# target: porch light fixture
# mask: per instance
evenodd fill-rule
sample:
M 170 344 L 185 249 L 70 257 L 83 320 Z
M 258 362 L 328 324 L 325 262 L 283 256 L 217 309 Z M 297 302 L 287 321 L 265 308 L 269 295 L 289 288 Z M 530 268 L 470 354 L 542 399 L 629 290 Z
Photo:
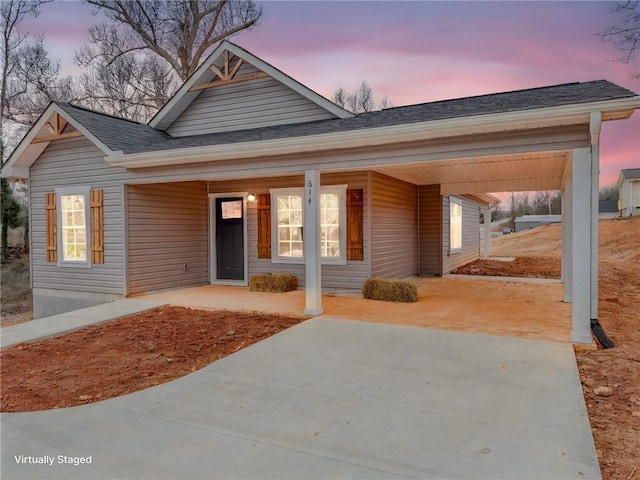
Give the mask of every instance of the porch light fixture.
M 254 193 L 250 193 L 247 197 L 247 201 L 253 203 L 251 202 L 255 202 L 256 198 L 257 198 L 255 194 Z

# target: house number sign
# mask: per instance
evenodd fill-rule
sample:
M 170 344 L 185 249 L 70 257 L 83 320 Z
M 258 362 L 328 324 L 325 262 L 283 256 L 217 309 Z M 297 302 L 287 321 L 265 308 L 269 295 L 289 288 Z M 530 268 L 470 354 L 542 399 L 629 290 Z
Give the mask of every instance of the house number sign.
M 308 182 L 308 202 L 310 206 L 312 203 L 312 191 L 313 183 L 310 179 Z

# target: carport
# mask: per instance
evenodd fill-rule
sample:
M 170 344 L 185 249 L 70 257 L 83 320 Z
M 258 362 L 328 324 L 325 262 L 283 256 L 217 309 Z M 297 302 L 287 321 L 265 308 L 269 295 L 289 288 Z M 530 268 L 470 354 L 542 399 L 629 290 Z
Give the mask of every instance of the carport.
M 562 277 L 565 288 L 564 301 L 573 303 L 571 341 L 578 343 L 591 343 L 590 324 L 597 321 L 599 147 L 602 121 L 628 119 L 640 104 L 640 97 L 604 81 L 598 81 L 418 105 L 374 113 L 368 116 L 343 119 L 334 123 L 321 123 L 299 131 L 293 126 L 268 139 L 240 138 L 228 143 L 173 149 L 118 155 L 104 158 L 110 165 L 127 169 L 136 177 L 147 178 L 152 171 L 154 181 L 193 180 L 222 181 L 297 175 L 304 176 L 305 314 L 316 315 L 323 313 L 319 222 L 321 174 L 360 171 L 372 171 L 419 186 L 438 185 L 442 196 L 508 191 L 561 190 L 563 202 L 563 234 Z

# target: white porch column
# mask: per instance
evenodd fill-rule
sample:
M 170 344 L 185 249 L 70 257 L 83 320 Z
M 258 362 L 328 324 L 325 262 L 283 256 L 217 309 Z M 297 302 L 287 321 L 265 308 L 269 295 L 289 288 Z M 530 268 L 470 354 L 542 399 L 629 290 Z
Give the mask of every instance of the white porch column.
M 572 229 L 571 247 L 572 251 L 572 293 L 573 297 L 571 342 L 591 344 L 592 340 L 590 330 L 591 298 L 591 223 L 590 219 L 591 207 L 591 152 L 590 148 L 573 149 L 572 172 L 572 217 L 571 221 Z
M 591 112 L 590 119 L 591 161 L 591 252 L 590 275 L 590 319 L 598 320 L 598 266 L 599 222 L 599 143 L 601 127 L 601 112 Z
M 573 189 L 572 173 L 570 173 L 565 180 L 564 200 L 565 202 L 563 224 L 563 246 L 564 286 L 564 303 L 571 303 L 573 297 L 572 293 L 573 261 Z
M 323 313 L 322 303 L 320 234 L 320 172 L 316 170 L 309 170 L 305 172 L 304 205 L 304 232 L 303 236 L 305 260 L 305 279 L 306 285 L 305 290 L 306 300 L 304 313 L 308 315 L 319 315 Z
M 492 240 L 491 235 L 491 208 L 486 206 L 483 210 L 484 230 L 484 249 L 483 256 L 488 258 L 491 254 L 491 244 Z

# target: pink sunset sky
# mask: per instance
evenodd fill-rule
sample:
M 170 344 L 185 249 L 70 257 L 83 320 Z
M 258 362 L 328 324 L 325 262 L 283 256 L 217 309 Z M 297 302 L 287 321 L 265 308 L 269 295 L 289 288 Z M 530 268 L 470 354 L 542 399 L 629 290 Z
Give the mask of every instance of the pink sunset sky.
M 329 99 L 338 86 L 355 90 L 363 79 L 370 83 L 379 101 L 385 94 L 395 106 L 572 82 L 606 79 L 640 94 L 640 81 L 631 77 L 640 70 L 638 59 L 632 65 L 615 62 L 622 56 L 615 46 L 602 41 L 596 34 L 618 20 L 610 11 L 612 2 L 363 2 L 292 2 L 268 1 L 259 3 L 263 8 L 263 21 L 256 29 L 231 37 L 233 41 Z M 24 22 L 23 27 L 32 34 L 44 34 L 46 47 L 53 58 L 59 58 L 66 73 L 74 73 L 73 55 L 88 39 L 87 28 L 102 19 L 92 15 L 93 8 L 77 1 L 58 1 L 43 6 L 39 17 Z M 601 186 L 614 184 L 621 168 L 640 168 L 640 113 L 636 112 L 630 120 L 605 122 L 601 137 Z

